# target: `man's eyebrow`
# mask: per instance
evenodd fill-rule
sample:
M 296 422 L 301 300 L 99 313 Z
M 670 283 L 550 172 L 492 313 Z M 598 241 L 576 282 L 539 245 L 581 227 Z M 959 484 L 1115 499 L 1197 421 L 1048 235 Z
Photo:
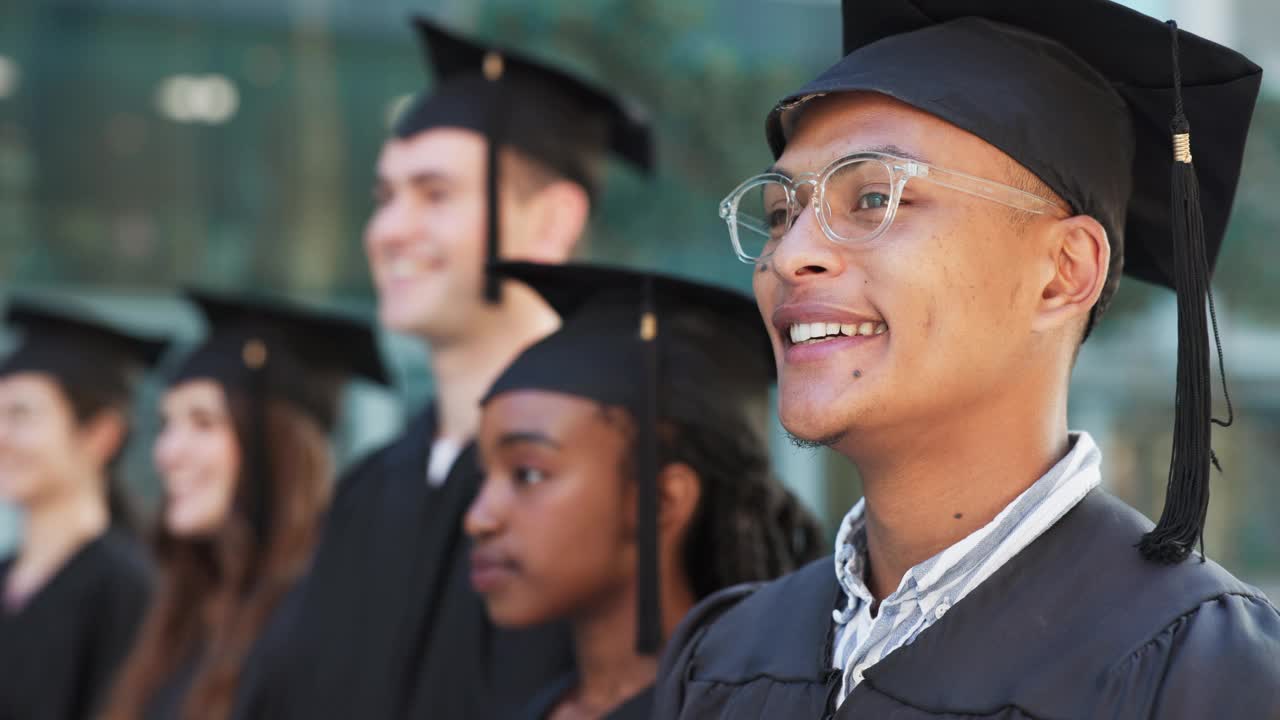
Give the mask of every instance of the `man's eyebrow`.
M 438 170 L 423 170 L 415 173 L 409 176 L 408 182 L 413 185 L 426 185 L 451 180 L 449 174 Z
M 499 439 L 498 444 L 501 448 L 519 444 L 534 444 L 546 446 L 555 449 L 561 449 L 561 445 L 548 435 L 535 431 L 516 431 L 503 434 Z
M 416 171 L 406 176 L 391 176 L 380 173 L 376 174 L 373 179 L 375 185 L 384 186 L 390 186 L 401 182 L 412 185 L 424 185 L 451 180 L 451 175 L 443 170 L 433 169 Z
M 876 153 L 885 154 L 928 164 L 928 160 L 918 153 L 906 149 L 894 144 L 877 144 L 877 145 L 849 148 L 838 157 L 842 158 L 862 153 Z M 794 177 L 793 172 L 776 163 L 765 169 L 764 174 L 777 174 L 789 178 Z
M 881 144 L 863 148 L 856 152 L 873 152 L 890 155 L 910 160 L 926 163 L 929 161 L 918 153 L 903 148 L 894 144 Z

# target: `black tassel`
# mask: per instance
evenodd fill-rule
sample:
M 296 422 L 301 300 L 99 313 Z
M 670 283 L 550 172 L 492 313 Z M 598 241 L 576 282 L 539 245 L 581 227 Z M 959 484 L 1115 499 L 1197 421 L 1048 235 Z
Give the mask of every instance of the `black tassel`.
M 1209 500 L 1209 467 L 1218 463 L 1211 449 L 1211 421 L 1224 426 L 1231 424 L 1233 413 L 1225 422 L 1213 420 L 1206 301 L 1210 310 L 1225 394 L 1225 371 L 1210 287 L 1208 265 L 1197 178 L 1190 151 L 1190 127 L 1183 108 L 1176 22 L 1169 21 L 1172 36 L 1175 112 L 1171 125 L 1174 142 L 1174 159 L 1171 183 L 1171 213 L 1174 284 L 1177 299 L 1178 329 L 1177 387 L 1175 398 L 1175 420 L 1171 460 L 1164 508 L 1156 527 L 1142 538 L 1138 546 L 1145 559 L 1162 563 L 1177 563 L 1187 558 L 1199 541 L 1203 556 L 1203 532 Z
M 260 548 L 266 546 L 270 529 L 272 512 L 271 503 L 270 461 L 267 450 L 266 387 L 266 367 L 270 359 L 267 346 L 263 340 L 253 339 L 246 343 L 243 353 L 243 360 L 250 374 L 248 393 L 249 413 L 249 430 L 247 460 L 247 472 L 242 475 L 248 483 L 248 495 L 250 522 Z
M 638 494 L 637 511 L 637 653 L 653 655 L 660 651 L 662 643 L 662 622 L 657 530 L 658 522 L 658 494 L 657 490 L 658 458 L 657 426 L 658 420 L 658 320 L 654 307 L 652 277 L 646 277 L 644 282 L 643 307 L 639 331 L 642 347 L 644 370 L 643 387 L 644 397 L 637 435 Z
M 501 303 L 501 282 L 490 268 L 496 262 L 499 255 L 499 239 L 498 234 L 499 224 L 498 171 L 499 173 L 498 146 L 492 135 L 488 141 L 487 160 L 487 226 L 485 284 L 484 296 L 486 301 L 492 304 Z
M 492 100 L 488 115 L 486 191 L 487 203 L 487 226 L 485 282 L 484 297 L 487 302 L 498 305 L 501 301 L 501 281 L 492 270 L 492 266 L 499 261 L 500 253 L 500 204 L 499 199 L 500 177 L 500 149 L 505 137 L 505 108 L 504 95 L 500 88 L 495 87 L 492 93 Z M 482 69 L 484 76 L 491 82 L 496 84 L 500 81 L 504 71 L 504 62 L 502 56 L 494 51 L 484 57 Z

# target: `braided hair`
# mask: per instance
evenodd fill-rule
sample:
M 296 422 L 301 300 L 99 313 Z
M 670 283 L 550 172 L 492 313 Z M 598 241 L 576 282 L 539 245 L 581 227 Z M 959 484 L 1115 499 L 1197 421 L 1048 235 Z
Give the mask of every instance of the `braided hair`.
M 745 342 L 727 341 L 723 332 L 717 332 L 714 318 L 691 312 L 664 319 L 664 332 L 688 341 L 667 342 L 662 351 L 663 378 L 659 392 L 658 467 L 683 462 L 698 475 L 702 493 L 686 534 L 682 557 L 695 595 L 699 599 L 725 587 L 749 581 L 769 580 L 794 570 L 826 553 L 822 532 L 816 519 L 772 473 L 766 431 L 769 412 L 768 382 L 772 358 Z M 636 467 L 628 457 L 627 467 Z

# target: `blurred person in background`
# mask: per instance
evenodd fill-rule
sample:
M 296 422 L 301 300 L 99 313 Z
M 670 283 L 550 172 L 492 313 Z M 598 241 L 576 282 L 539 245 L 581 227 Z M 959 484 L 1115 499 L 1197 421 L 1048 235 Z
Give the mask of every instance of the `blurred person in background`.
M 342 388 L 354 376 L 385 384 L 386 379 L 373 332 L 364 322 L 272 301 L 192 293 L 210 329 L 207 339 L 181 361 L 161 402 L 163 426 L 154 446 L 154 461 L 163 481 L 164 499 L 154 546 L 162 575 L 158 595 L 112 695 L 105 718 L 175 720 L 221 719 L 261 711 L 255 707 L 283 648 L 272 614 L 307 569 L 335 475 L 329 438 L 338 416 Z
M 845 0 L 843 8 L 846 57 L 777 105 L 765 124 L 776 166 L 738 186 L 721 205 L 737 255 L 752 264 L 756 298 L 772 339 L 779 370 L 779 415 L 786 429 L 805 442 L 831 446 L 859 467 L 865 496 L 845 515 L 832 557 L 752 592 L 724 596 L 693 611 L 667 655 L 654 709 L 660 718 L 1135 718 L 1280 717 L 1280 614 L 1264 595 L 1204 556 L 1202 537 L 1213 467 L 1211 341 L 1217 334 L 1208 279 L 1226 230 L 1262 69 L 1236 52 L 1106 0 L 1035 4 L 1012 0 Z M 1102 452 L 1087 432 L 1068 430 L 1068 395 L 1077 353 L 1114 296 L 1122 273 L 1173 289 L 1178 311 L 1177 387 L 1165 509 L 1156 524 L 1102 489 Z
M 131 644 L 147 605 L 151 574 L 144 547 L 135 537 L 125 484 L 116 470 L 129 434 L 129 414 L 139 374 L 157 361 L 165 344 L 114 329 L 91 316 L 14 301 L 8 308 L 7 323 L 22 333 L 21 345 L 0 363 L 0 496 L 24 511 L 23 535 L 16 556 L 0 562 L 3 603 L 0 607 L 0 717 L 4 720 L 79 720 L 92 717 Z
M 483 718 L 528 699 L 535 690 L 565 672 L 572 660 L 567 633 L 560 627 L 505 631 L 494 629 L 468 581 L 468 551 L 462 519 L 479 486 L 473 445 L 481 396 L 518 353 L 559 326 L 555 312 L 531 289 L 486 275 L 486 263 L 501 257 L 555 263 L 569 259 L 583 238 L 609 153 L 645 171 L 650 167 L 649 131 L 608 95 L 544 64 L 465 39 L 421 19 L 414 23 L 439 83 L 405 109 L 376 162 L 375 209 L 364 238 L 384 328 L 418 338 L 428 348 L 436 395 L 395 440 L 357 465 L 341 483 L 300 604 L 291 610 L 294 664 L 278 686 L 280 717 L 311 720 L 318 718 Z
M 565 319 L 562 328 L 522 353 L 486 394 L 477 447 L 485 482 L 466 516 L 466 529 L 474 542 L 471 579 L 497 624 L 516 628 L 567 619 L 573 631 L 576 669 L 546 686 L 517 718 L 599 718 L 648 720 L 659 650 L 682 617 L 698 601 L 732 584 L 773 579 L 821 556 L 823 539 L 815 521 L 772 475 L 765 428 L 773 370 L 771 351 L 754 302 L 738 293 L 671 277 L 581 265 L 545 266 L 515 263 L 500 266 L 501 275 L 521 280 L 540 292 Z

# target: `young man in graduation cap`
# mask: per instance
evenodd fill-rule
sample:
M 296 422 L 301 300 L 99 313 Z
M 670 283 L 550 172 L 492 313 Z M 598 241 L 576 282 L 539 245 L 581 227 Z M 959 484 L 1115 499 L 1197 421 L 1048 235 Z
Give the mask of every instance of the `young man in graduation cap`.
M 283 682 L 287 717 L 478 718 L 519 703 L 566 669 L 570 654 L 563 628 L 515 632 L 495 631 L 468 582 L 468 548 L 461 521 L 479 486 L 472 445 L 483 393 L 517 353 L 559 326 L 555 312 L 529 288 L 488 277 L 485 263 L 499 257 L 554 263 L 569 259 L 585 230 L 605 157 L 611 152 L 644 171 L 651 166 L 648 130 L 611 96 L 557 70 L 515 54 L 479 45 L 420 19 L 414 22 L 439 83 L 404 111 L 377 162 L 376 208 L 366 228 L 365 244 L 378 293 L 381 323 L 391 330 L 415 336 L 428 346 L 437 395 L 396 440 L 358 465 L 340 486 L 293 629 L 302 661 Z
M 21 342 L 0 361 L 0 496 L 24 511 L 23 535 L 15 556 L 0 560 L 0 719 L 70 720 L 95 716 L 134 640 L 151 595 L 152 577 L 146 550 L 133 535 L 126 484 L 118 471 L 130 428 L 129 416 L 141 375 L 156 364 L 168 343 L 118 328 L 84 309 L 54 307 L 20 300 L 8 303 L 3 321 L 21 333 Z
M 780 420 L 800 440 L 832 446 L 858 465 L 866 491 L 838 532 L 835 555 L 763 588 L 726 593 L 696 609 L 667 654 L 655 718 L 976 717 L 1133 718 L 1280 717 L 1280 615 L 1264 596 L 1196 551 L 1205 515 L 1211 463 L 1208 278 L 1227 220 L 1260 76 L 1259 67 L 1232 51 L 1105 0 L 1050 4 L 1003 0 L 847 0 L 843 5 L 846 57 L 772 111 L 766 124 L 775 167 L 735 189 L 722 206 L 738 255 L 755 265 L 754 290 L 778 360 Z M 1156 525 L 1099 488 L 1101 452 L 1087 433 L 1067 431 L 1067 382 L 1077 352 L 1114 294 L 1121 272 L 1175 289 L 1179 308 L 1178 380 L 1173 456 L 1165 511 Z

